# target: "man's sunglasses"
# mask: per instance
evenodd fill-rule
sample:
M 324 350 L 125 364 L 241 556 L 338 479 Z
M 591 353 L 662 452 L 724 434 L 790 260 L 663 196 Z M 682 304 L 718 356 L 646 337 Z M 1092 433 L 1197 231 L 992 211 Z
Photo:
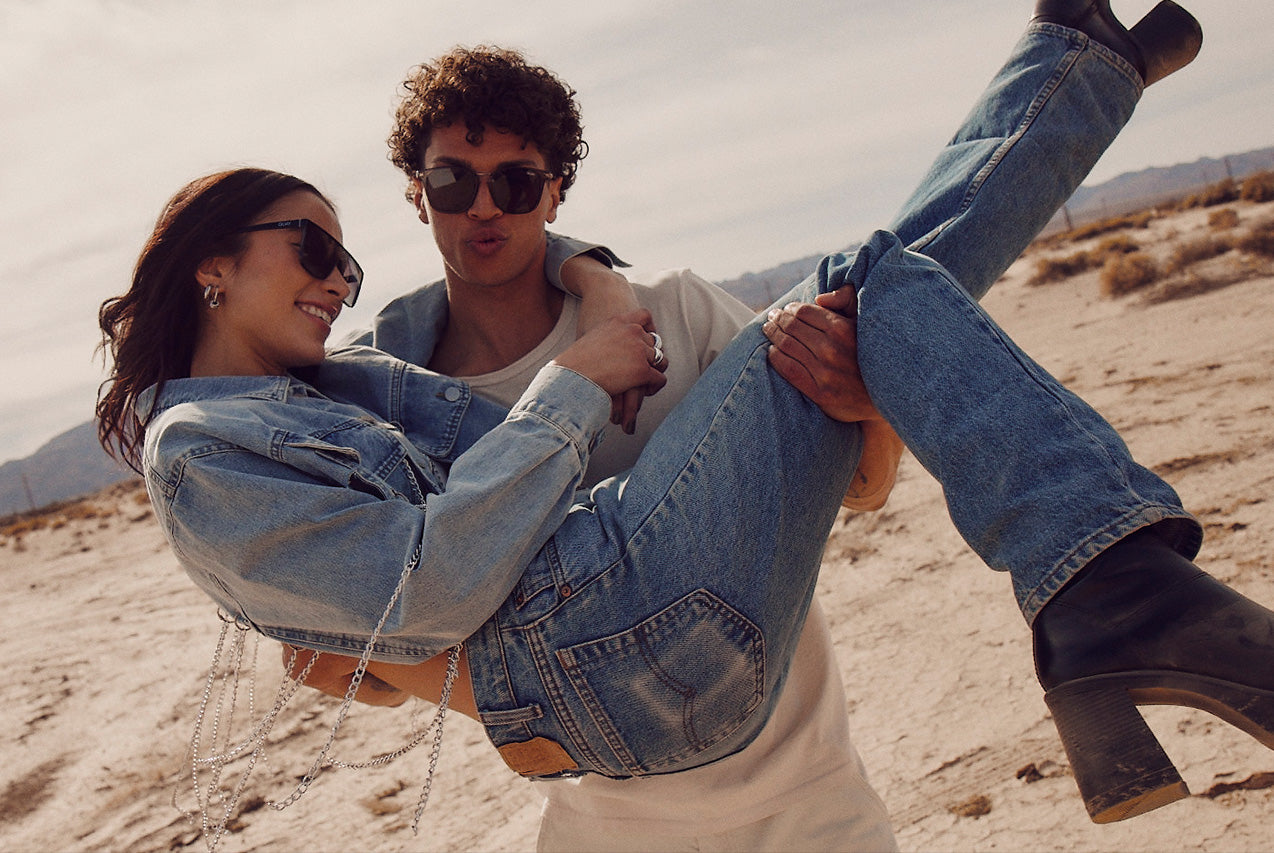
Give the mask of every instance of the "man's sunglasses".
M 272 230 L 295 229 L 300 230 L 300 241 L 298 259 L 301 266 L 307 273 L 319 280 L 326 280 L 334 269 L 338 269 L 350 289 L 343 302 L 353 308 L 359 294 L 364 273 L 352 255 L 331 235 L 309 219 L 295 219 L 258 224 L 238 229 L 237 233 Z
M 498 209 L 507 214 L 523 214 L 531 212 L 540 204 L 546 182 L 554 177 L 552 172 L 525 166 L 503 166 L 491 172 L 480 173 L 464 165 L 443 165 L 422 170 L 416 174 L 422 182 L 425 195 L 433 209 L 442 213 L 457 214 L 469 211 L 477 197 L 482 180 L 486 179 L 492 201 Z

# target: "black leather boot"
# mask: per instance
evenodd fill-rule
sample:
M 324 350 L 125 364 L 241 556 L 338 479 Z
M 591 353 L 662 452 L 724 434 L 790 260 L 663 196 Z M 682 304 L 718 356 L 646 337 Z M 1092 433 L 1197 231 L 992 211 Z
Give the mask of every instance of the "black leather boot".
M 1134 66 L 1147 86 L 1182 68 L 1196 57 L 1202 45 L 1202 30 L 1197 20 L 1188 12 L 1170 0 L 1162 1 L 1129 31 L 1114 17 L 1109 0 L 1038 0 L 1031 21 L 1059 24 L 1079 31 L 1116 52 Z
M 1193 707 L 1210 712 L 1274 749 L 1274 613 L 1217 581 L 1163 543 L 1153 532 L 1142 530 L 1120 541 L 1089 563 L 1044 606 L 1033 623 L 1036 669 L 1091 819 L 1101 824 L 1138 815 L 1188 795 L 1187 787 L 1135 706 L 1161 704 Z

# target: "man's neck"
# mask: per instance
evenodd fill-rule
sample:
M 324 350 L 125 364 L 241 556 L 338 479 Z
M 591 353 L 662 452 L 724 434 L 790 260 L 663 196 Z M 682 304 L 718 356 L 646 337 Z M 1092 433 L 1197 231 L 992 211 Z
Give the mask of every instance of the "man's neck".
M 447 323 L 427 367 L 440 373 L 456 376 L 474 376 L 492 372 L 509 366 L 533 350 L 551 333 L 560 318 L 564 295 L 543 278 L 533 282 L 517 282 L 491 287 L 475 287 L 462 282 L 453 282 L 449 276 L 447 284 L 449 311 Z

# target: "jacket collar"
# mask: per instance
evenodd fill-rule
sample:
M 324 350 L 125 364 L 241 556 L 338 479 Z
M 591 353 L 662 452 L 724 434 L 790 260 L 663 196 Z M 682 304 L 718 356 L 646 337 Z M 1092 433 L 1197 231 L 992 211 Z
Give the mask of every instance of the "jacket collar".
M 215 376 L 172 379 L 151 386 L 139 394 L 136 405 L 137 414 L 144 421 L 184 402 L 231 398 L 249 398 L 280 401 L 284 400 L 298 389 L 307 387 L 291 376 Z

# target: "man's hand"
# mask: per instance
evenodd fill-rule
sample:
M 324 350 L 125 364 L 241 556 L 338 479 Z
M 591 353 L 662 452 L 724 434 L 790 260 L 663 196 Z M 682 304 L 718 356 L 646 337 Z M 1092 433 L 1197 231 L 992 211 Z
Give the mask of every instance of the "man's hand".
M 815 304 L 793 303 L 771 312 L 762 329 L 773 344 L 768 359 L 777 372 L 833 419 L 844 422 L 874 421 L 883 419 L 871 401 L 858 368 L 855 316 L 856 296 L 853 288 L 847 287 L 828 294 L 819 294 Z
M 328 695 L 343 699 L 350 685 L 358 664 L 357 658 L 323 652 L 318 658 L 305 676 L 304 684 Z M 370 671 L 375 664 L 371 663 L 365 672 L 355 696 L 356 701 L 377 706 L 399 706 L 409 698 L 409 694 L 389 684 Z M 311 650 L 283 644 L 283 664 L 290 678 L 299 679 L 307 666 L 317 653 Z

